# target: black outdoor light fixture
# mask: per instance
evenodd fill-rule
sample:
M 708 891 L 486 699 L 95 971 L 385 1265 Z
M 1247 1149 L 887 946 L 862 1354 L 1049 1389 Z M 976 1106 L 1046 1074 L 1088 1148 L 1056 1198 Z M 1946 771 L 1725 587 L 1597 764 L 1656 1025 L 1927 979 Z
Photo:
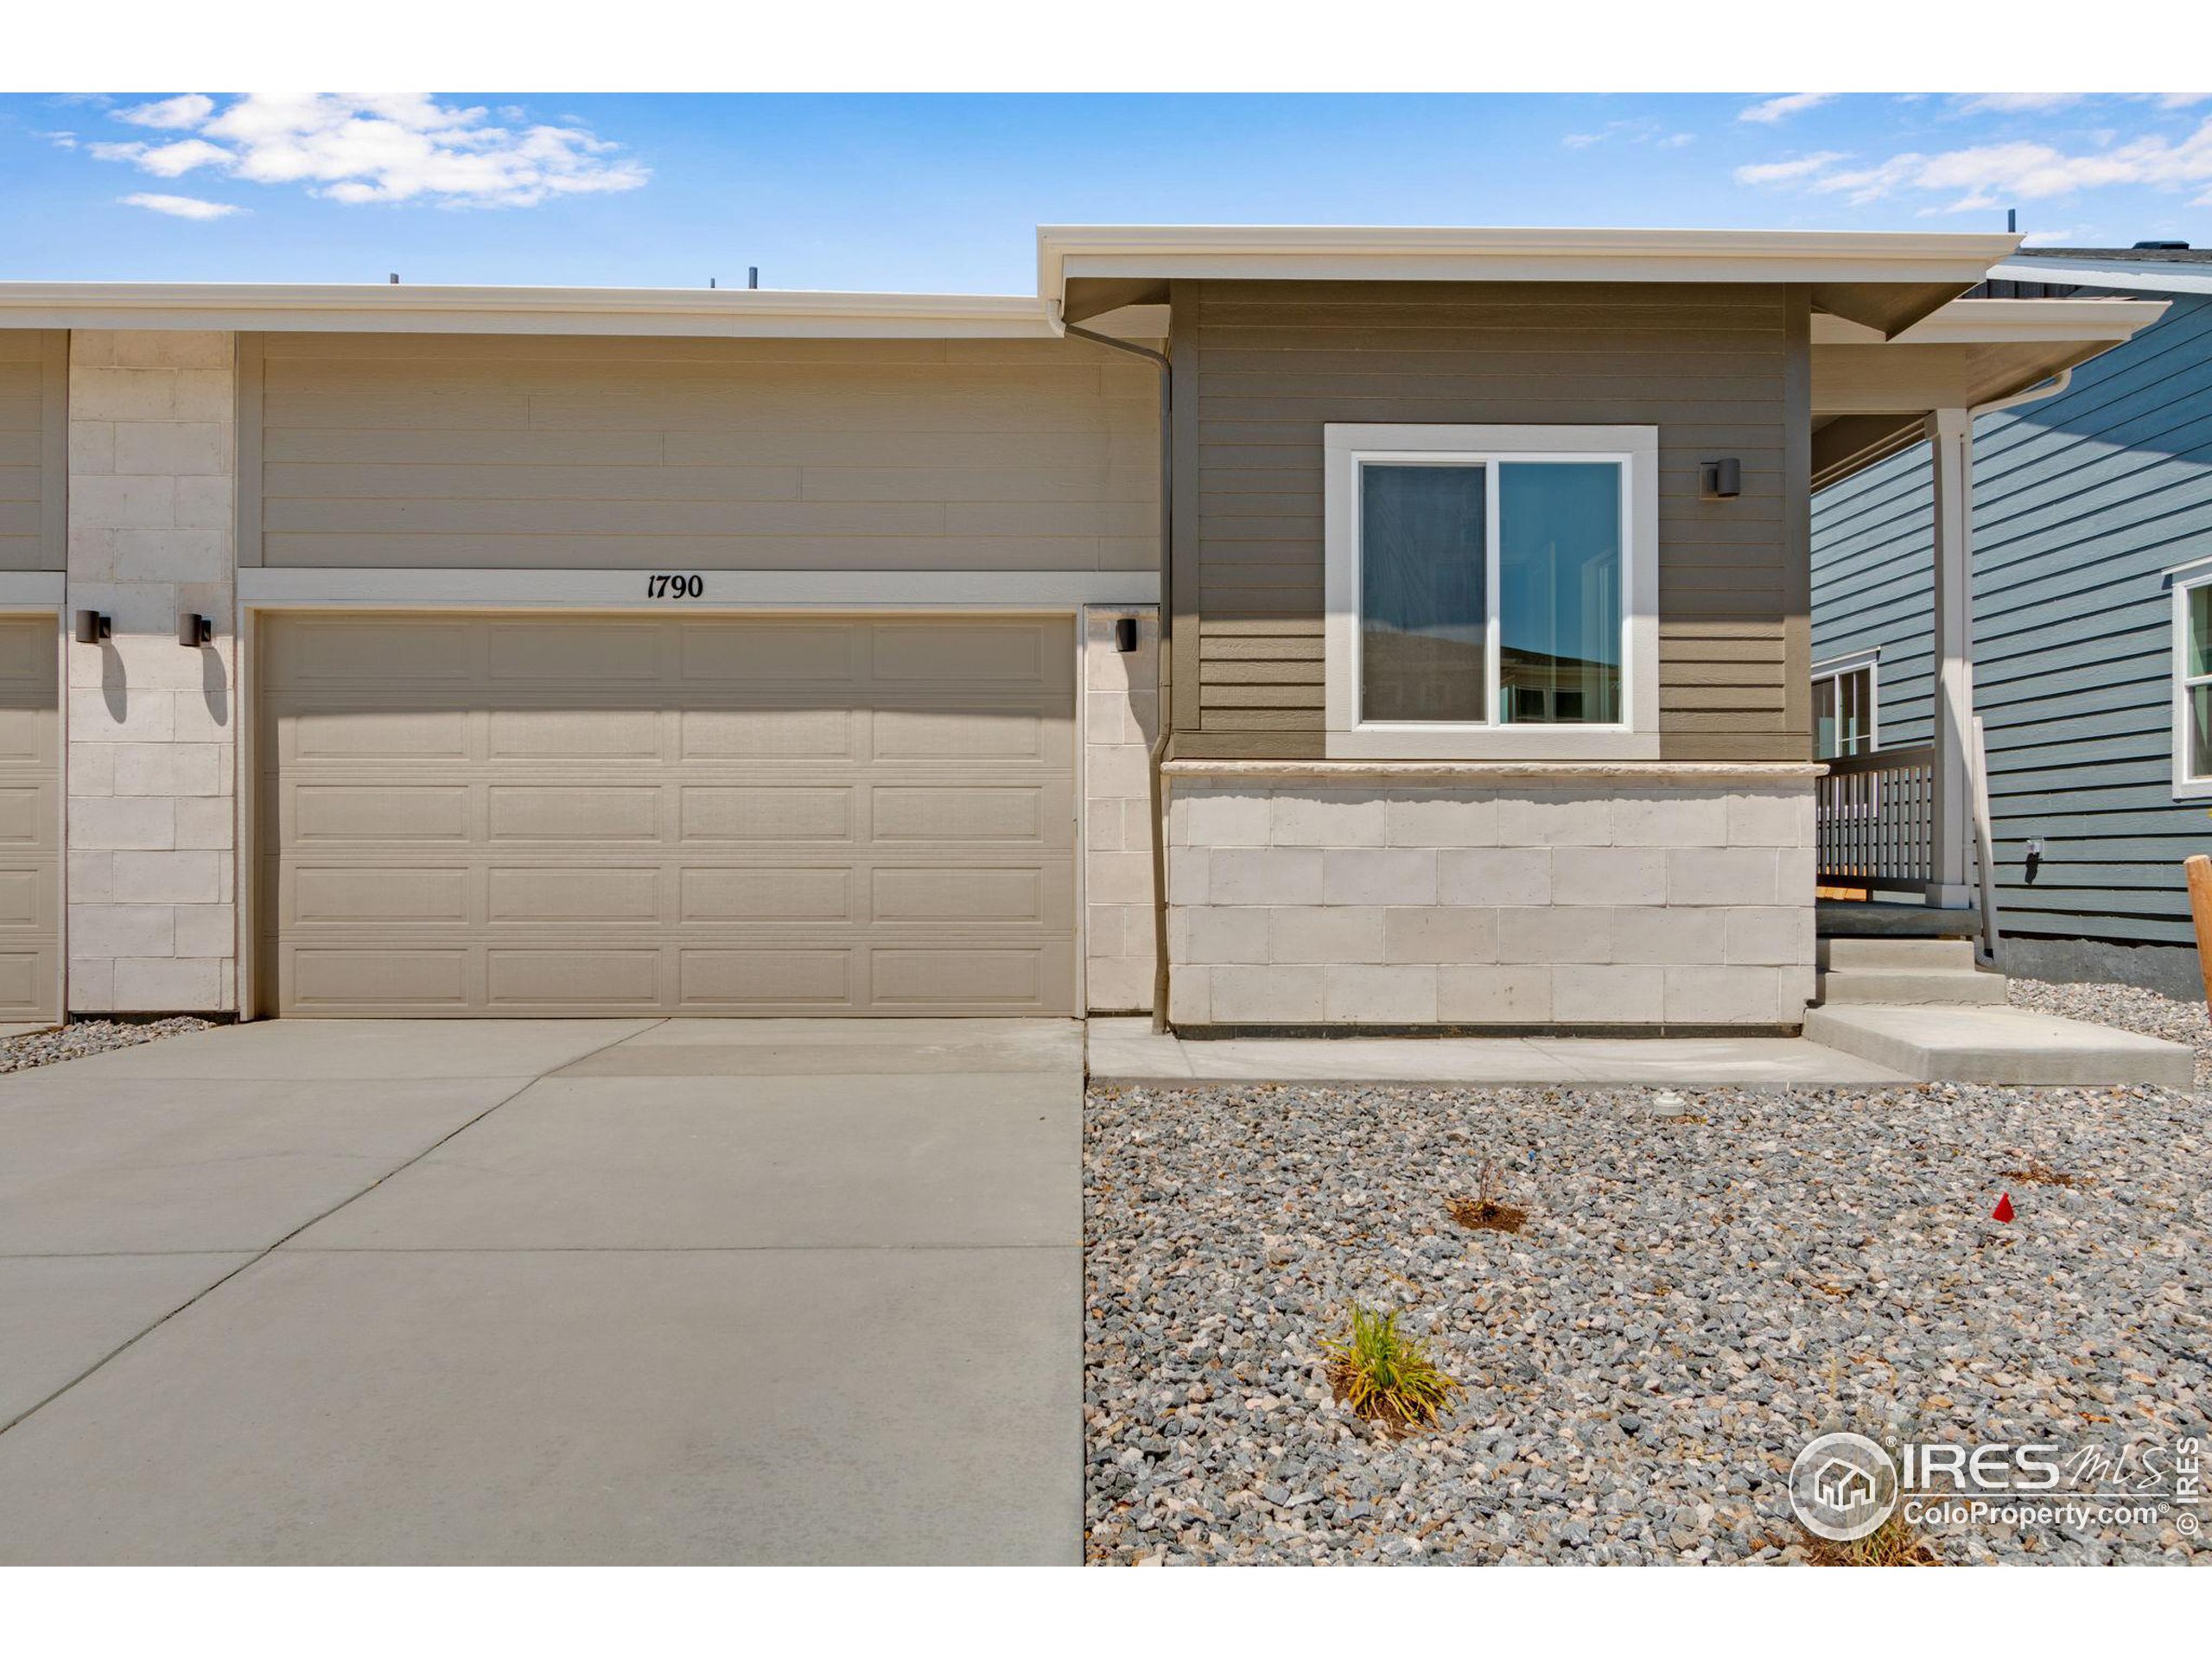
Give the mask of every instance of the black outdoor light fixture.
M 1137 620 L 1133 617 L 1116 618 L 1115 625 L 1115 644 L 1116 652 L 1124 654 L 1133 652 L 1137 649 L 1138 628 Z
M 213 639 L 213 626 L 211 619 L 200 613 L 182 613 L 178 617 L 177 639 L 181 647 L 195 648 L 210 644 Z
M 111 617 L 94 610 L 80 609 L 74 613 L 74 639 L 80 644 L 97 644 L 110 639 L 111 632 Z
M 1708 499 L 1732 499 L 1738 497 L 1741 492 L 1741 462 L 1735 457 L 1702 462 L 1700 466 L 1700 493 Z

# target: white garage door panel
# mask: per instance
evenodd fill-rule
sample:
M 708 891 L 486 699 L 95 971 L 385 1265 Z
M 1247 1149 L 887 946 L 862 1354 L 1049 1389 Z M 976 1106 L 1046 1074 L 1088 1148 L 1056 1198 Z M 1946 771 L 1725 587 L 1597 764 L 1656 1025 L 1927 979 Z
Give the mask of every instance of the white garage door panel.
M 54 618 L 48 615 L 0 618 L 0 1022 L 49 1021 L 59 1019 L 59 690 L 58 641 Z
M 1070 1012 L 1076 991 L 1073 635 L 1065 621 L 1027 620 L 424 619 L 352 616 L 276 618 L 264 631 L 261 811 L 264 1000 L 281 1011 L 322 1014 L 501 1013 L 1014 1014 Z

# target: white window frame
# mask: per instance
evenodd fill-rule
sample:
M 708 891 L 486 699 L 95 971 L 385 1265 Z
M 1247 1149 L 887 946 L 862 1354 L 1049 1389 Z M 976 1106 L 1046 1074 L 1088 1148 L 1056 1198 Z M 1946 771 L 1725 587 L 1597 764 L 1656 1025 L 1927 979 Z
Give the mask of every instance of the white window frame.
M 2192 677 L 2188 673 L 2189 597 L 2195 589 L 2212 584 L 2212 563 L 2202 562 L 2177 569 L 2171 580 L 2172 613 L 2171 715 L 2172 753 L 2172 791 L 2176 800 L 2212 799 L 2212 774 L 2192 775 L 2189 769 L 2189 691 L 2194 684 L 2212 683 L 2212 674 Z
M 1658 429 L 1655 426 L 1421 425 L 1330 423 L 1324 426 L 1325 524 L 1325 753 L 1328 758 L 1386 760 L 1651 760 L 1658 758 L 1657 493 Z M 1484 721 L 1367 721 L 1359 717 L 1359 472 L 1363 464 L 1459 465 L 1542 461 L 1616 462 L 1622 467 L 1623 719 L 1611 724 L 1515 723 L 1499 720 L 1498 490 L 1488 492 L 1486 548 L 1490 681 Z
M 1822 679 L 1840 679 L 1863 668 L 1868 671 L 1869 690 L 1868 752 L 1880 749 L 1880 722 L 1879 647 L 1875 647 L 1817 661 L 1812 666 L 1808 681 L 1815 688 Z M 1839 685 L 1837 704 L 1840 720 L 1841 700 Z

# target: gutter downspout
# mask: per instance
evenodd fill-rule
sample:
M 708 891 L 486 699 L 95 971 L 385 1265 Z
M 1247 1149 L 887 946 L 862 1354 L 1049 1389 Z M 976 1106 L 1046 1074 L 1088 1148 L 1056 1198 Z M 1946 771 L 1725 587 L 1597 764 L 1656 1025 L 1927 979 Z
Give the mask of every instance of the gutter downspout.
M 1975 860 L 1981 934 L 1976 955 L 1982 965 L 1995 968 L 1999 957 L 1999 935 L 1995 894 L 1993 830 L 1988 802 L 1987 768 L 1983 720 L 1968 709 L 1969 823 Z M 2046 381 L 2010 396 L 1967 408 L 1965 425 L 1969 436 L 1979 416 L 2048 399 L 2066 391 L 2075 371 L 2069 365 Z M 1969 624 L 1967 672 L 1971 677 L 1974 667 L 1971 653 L 1972 630 Z M 1971 524 L 1971 479 L 1969 467 L 1967 512 Z M 1971 568 L 1967 589 L 1971 594 Z
M 1167 862 L 1163 764 L 1172 735 L 1171 679 L 1173 504 L 1172 364 L 1164 353 L 1070 323 L 1061 324 L 1065 334 L 1148 360 L 1158 371 L 1160 441 L 1159 486 L 1160 499 L 1157 703 L 1156 735 L 1150 752 L 1148 770 L 1155 962 L 1151 1029 L 1156 1033 L 1166 1033 L 1170 978 L 1166 891 Z
M 2058 372 L 2055 377 L 2047 381 L 2007 397 L 1968 407 L 1968 419 L 2055 397 L 2065 391 L 2069 385 L 2074 370 L 2070 366 Z

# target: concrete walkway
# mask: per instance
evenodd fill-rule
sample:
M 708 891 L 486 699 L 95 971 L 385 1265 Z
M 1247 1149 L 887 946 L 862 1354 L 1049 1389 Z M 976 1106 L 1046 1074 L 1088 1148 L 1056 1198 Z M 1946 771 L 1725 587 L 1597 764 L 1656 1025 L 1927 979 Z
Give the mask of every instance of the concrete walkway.
M 1093 1081 L 1122 1083 L 1315 1081 L 1518 1084 L 1811 1086 L 1895 1084 L 1912 1080 L 1900 1071 L 1799 1038 L 1655 1039 L 1477 1038 L 1184 1039 L 1153 1033 L 1147 1019 L 1091 1020 L 1086 1062 Z
M 1080 1028 L 1069 1021 L 273 1022 L 195 1034 L 0 1078 L 0 1562 L 1068 1562 L 1081 1559 Z

